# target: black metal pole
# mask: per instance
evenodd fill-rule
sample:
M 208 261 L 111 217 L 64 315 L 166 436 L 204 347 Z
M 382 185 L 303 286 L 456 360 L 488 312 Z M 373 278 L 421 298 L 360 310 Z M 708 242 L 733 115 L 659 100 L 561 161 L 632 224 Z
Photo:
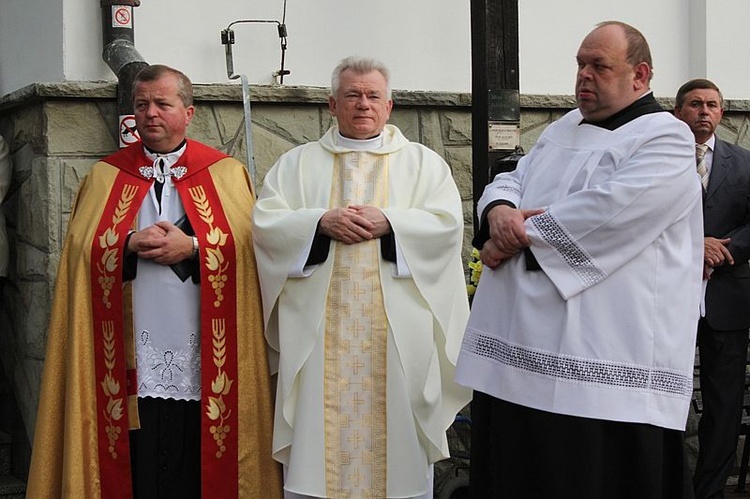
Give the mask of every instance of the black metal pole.
M 515 168 L 515 161 L 503 161 L 514 153 L 520 141 L 520 118 L 518 32 L 518 0 L 471 0 L 472 54 L 472 138 L 473 172 L 474 225 L 475 233 L 479 227 L 476 210 L 476 204 L 487 184 L 495 174 Z M 491 427 L 494 417 L 494 399 L 490 396 L 475 390 L 471 406 L 471 442 L 470 497 L 482 497 L 491 487 L 495 461 L 491 458 L 496 442 L 492 437 Z
M 520 141 L 519 49 L 518 0 L 471 0 L 472 58 L 472 136 L 474 208 L 486 185 L 494 174 L 514 168 L 516 163 L 501 161 L 514 153 Z M 474 215 L 475 231 L 478 227 L 475 210 Z

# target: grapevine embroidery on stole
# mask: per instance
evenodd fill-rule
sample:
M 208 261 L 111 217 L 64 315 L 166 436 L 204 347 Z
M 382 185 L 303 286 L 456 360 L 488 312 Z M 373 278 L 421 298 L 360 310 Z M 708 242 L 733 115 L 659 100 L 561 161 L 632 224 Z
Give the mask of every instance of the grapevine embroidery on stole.
M 122 431 L 121 427 L 116 425 L 113 421 L 119 421 L 123 415 L 123 397 L 118 397 L 120 390 L 120 383 L 114 378 L 113 373 L 116 363 L 115 359 L 116 351 L 114 337 L 114 323 L 111 321 L 105 321 L 102 325 L 102 332 L 104 339 L 104 353 L 105 365 L 108 371 L 101 383 L 104 393 L 109 399 L 106 406 L 105 417 L 108 423 L 105 428 L 109 441 L 109 445 L 108 449 L 111 456 L 115 459 L 118 457 L 115 448 L 115 443 L 120 436 Z
M 125 218 L 132 205 L 132 202 L 138 190 L 137 186 L 125 184 L 121 196 L 112 218 L 112 226 L 106 229 L 104 233 L 99 236 L 99 245 L 104 251 L 101 258 L 96 267 L 100 274 L 97 280 L 103 290 L 102 299 L 104 305 L 107 309 L 111 309 L 112 305 L 110 299 L 110 295 L 115 279 L 113 275 L 118 268 L 118 250 L 117 245 L 119 238 L 117 227 Z
M 209 227 L 207 238 L 207 243 L 213 247 L 206 247 L 205 265 L 213 273 L 207 277 L 212 284 L 216 298 L 214 302 L 214 307 L 219 307 L 224 299 L 223 290 L 228 277 L 225 273 L 228 265 L 220 248 L 226 244 L 228 234 L 221 230 L 221 228 L 213 225 L 214 218 L 210 204 L 203 188 L 199 186 L 189 188 L 190 194 L 200 217 Z
M 216 457 L 220 459 L 226 450 L 225 439 L 232 428 L 224 422 L 231 416 L 231 410 L 227 408 L 223 398 L 230 393 L 234 382 L 223 369 L 226 359 L 226 336 L 225 319 L 211 319 L 212 331 L 212 357 L 213 363 L 216 368 L 216 375 L 211 383 L 212 396 L 208 396 L 208 403 L 206 407 L 206 416 L 215 423 L 208 428 L 217 446 Z M 214 307 L 220 307 L 225 297 L 223 290 L 228 279 L 226 272 L 229 266 L 222 251 L 222 247 L 226 245 L 228 234 L 219 227 L 214 225 L 215 218 L 207 196 L 202 186 L 196 186 L 188 189 L 199 216 L 209 227 L 207 234 L 208 245 L 205 249 L 205 266 L 211 273 L 208 277 L 215 294 Z
M 115 372 L 117 354 L 115 336 L 115 325 L 113 320 L 106 320 L 101 322 L 101 331 L 103 339 L 103 352 L 104 364 L 107 370 L 100 382 L 104 394 L 108 399 L 105 409 L 104 416 L 107 422 L 105 429 L 109 442 L 108 451 L 114 460 L 118 457 L 115 446 L 122 433 L 122 429 L 117 422 L 122 419 L 124 412 L 124 396 L 120 395 L 121 387 Z M 103 251 L 100 258 L 95 267 L 99 274 L 97 279 L 102 291 L 101 299 L 104 306 L 109 310 L 113 307 L 110 297 L 115 280 L 115 273 L 119 268 L 118 245 L 119 238 L 118 227 L 125 219 L 131 207 L 138 190 L 137 186 L 125 184 L 112 217 L 112 225 L 98 236 L 99 246 Z

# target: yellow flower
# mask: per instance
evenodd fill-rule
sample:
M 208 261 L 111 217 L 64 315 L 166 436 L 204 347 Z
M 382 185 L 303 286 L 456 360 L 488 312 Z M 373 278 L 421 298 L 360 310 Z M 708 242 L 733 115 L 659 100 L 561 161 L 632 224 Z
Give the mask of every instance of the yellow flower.
M 469 283 L 467 286 L 467 292 L 469 296 L 473 296 L 475 293 L 480 279 L 483 266 L 482 262 L 480 260 L 480 252 L 476 248 L 472 248 L 471 257 L 471 261 L 469 261 L 467 265 L 470 269 L 469 278 Z

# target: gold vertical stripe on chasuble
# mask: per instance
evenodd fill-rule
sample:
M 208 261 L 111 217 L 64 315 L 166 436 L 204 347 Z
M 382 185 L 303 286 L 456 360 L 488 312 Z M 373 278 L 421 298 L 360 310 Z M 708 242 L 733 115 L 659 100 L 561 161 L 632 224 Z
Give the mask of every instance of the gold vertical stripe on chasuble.
M 325 366 L 326 484 L 329 497 L 386 497 L 386 373 L 387 325 L 380 281 L 378 239 L 355 244 L 334 243 L 334 261 L 326 314 Z M 361 152 L 336 156 L 331 197 L 331 208 L 361 205 L 385 206 L 387 202 L 388 157 Z

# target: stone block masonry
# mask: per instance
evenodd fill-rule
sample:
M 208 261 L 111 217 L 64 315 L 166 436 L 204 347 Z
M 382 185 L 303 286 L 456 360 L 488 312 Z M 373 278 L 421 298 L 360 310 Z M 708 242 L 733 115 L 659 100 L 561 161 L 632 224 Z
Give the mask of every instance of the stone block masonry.
M 56 84 L 35 84 L 0 98 L 0 133 L 12 148 L 13 178 L 9 195 L 2 207 L 7 216 L 11 251 L 10 277 L 0 300 L 0 361 L 15 395 L 28 439 L 32 439 L 45 351 L 46 333 L 57 266 L 75 194 L 82 179 L 95 161 L 117 149 L 119 128 L 116 106 L 116 84 L 111 82 L 85 83 L 68 82 Z M 422 143 L 438 152 L 450 165 L 463 201 L 466 225 L 464 256 L 469 256 L 472 225 L 471 95 L 437 92 L 394 92 L 395 105 L 391 120 L 411 140 Z M 333 122 L 328 110 L 328 92 L 325 88 L 258 86 L 251 88 L 253 146 L 256 168 L 256 190 L 262 186 L 263 177 L 281 154 L 296 146 L 319 138 Z M 238 85 L 195 85 L 196 115 L 188 131 L 189 137 L 204 142 L 246 162 L 244 120 L 241 89 Z M 570 96 L 521 96 L 521 145 L 527 152 L 547 125 L 575 106 Z M 721 138 L 750 148 L 749 126 L 750 104 L 746 101 L 728 101 L 724 120 L 719 132 Z M 662 105 L 669 110 L 673 105 L 672 99 L 662 99 Z

